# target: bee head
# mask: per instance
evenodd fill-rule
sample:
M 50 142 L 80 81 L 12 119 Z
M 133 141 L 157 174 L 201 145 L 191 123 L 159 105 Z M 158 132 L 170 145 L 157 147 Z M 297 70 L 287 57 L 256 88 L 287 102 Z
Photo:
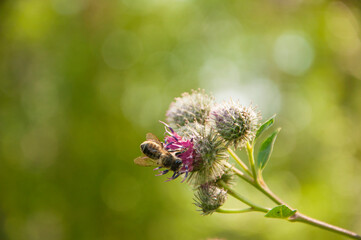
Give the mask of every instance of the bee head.
M 173 162 L 171 166 L 171 170 L 176 172 L 177 170 L 178 172 L 182 164 L 182 160 L 178 159 L 177 159 L 174 161 Z

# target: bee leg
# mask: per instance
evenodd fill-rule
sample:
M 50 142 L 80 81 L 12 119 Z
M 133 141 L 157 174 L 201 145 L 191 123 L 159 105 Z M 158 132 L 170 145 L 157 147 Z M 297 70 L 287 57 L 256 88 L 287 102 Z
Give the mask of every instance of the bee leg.
M 182 180 L 181 183 L 182 183 L 186 180 L 187 176 L 187 172 L 185 176 Z
M 165 174 L 169 172 L 168 168 L 167 170 L 161 171 L 160 174 L 154 175 L 156 176 L 160 176 Z
M 166 182 L 170 181 L 178 177 L 179 175 L 179 173 L 177 172 L 173 172 L 175 173 L 171 176 L 173 177 L 168 178 L 168 180 L 166 180 Z
M 174 178 L 177 173 L 175 171 L 171 178 L 169 178 L 170 180 L 173 179 L 174 179 Z
M 155 171 L 161 169 L 163 167 L 159 166 L 161 167 L 154 168 L 153 171 Z
M 172 179 L 175 179 L 180 176 L 180 173 L 176 173 L 176 174 L 172 176 Z
M 183 183 L 185 181 L 188 175 L 189 170 L 188 172 L 188 167 L 186 164 L 185 169 L 186 167 L 185 174 L 185 175 L 182 181 L 180 182 Z

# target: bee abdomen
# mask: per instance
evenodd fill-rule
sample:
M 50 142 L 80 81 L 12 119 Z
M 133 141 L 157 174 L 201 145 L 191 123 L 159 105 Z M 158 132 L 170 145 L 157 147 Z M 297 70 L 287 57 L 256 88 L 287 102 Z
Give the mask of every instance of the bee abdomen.
M 161 155 L 160 146 L 154 143 L 149 141 L 144 141 L 140 146 L 143 153 L 150 158 L 155 159 L 159 159 Z

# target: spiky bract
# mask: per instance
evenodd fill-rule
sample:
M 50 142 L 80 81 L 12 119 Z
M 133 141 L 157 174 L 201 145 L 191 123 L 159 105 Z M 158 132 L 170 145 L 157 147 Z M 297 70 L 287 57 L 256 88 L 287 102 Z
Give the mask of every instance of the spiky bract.
M 195 205 L 199 207 L 201 210 L 203 215 L 207 215 L 211 214 L 224 204 L 227 199 L 227 191 L 214 185 L 206 183 L 200 186 L 195 194 Z
M 213 122 L 216 130 L 226 142 L 228 145 L 233 144 L 235 148 L 243 147 L 247 141 L 253 140 L 255 133 L 257 129 L 260 118 L 260 114 L 256 111 L 255 107 L 249 106 L 250 107 L 245 107 L 238 103 L 231 101 L 218 106 L 211 112 Z
M 228 160 L 228 156 L 226 152 L 226 148 L 223 141 L 215 131 L 208 125 L 193 124 L 188 126 L 188 135 L 193 139 L 195 153 L 194 168 L 190 178 L 196 186 L 203 184 L 207 182 L 214 182 L 218 178 L 222 176 L 225 170 L 224 162 Z
M 209 116 L 211 110 L 214 104 L 214 97 L 206 94 L 204 90 L 197 89 L 199 90 L 192 90 L 191 93 L 182 93 L 181 97 L 175 98 L 175 101 L 171 103 L 169 108 L 166 114 L 167 121 L 170 125 L 174 127 L 185 126 L 186 124 L 196 122 L 201 124 L 205 124 Z

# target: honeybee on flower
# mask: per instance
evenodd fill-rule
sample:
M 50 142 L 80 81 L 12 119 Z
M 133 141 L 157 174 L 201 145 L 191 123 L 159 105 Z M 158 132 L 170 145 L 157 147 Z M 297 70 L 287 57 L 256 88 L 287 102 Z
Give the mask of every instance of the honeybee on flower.
M 294 222 L 303 222 L 356 239 L 361 239 L 361 236 L 355 233 L 311 218 L 300 213 L 296 209 L 292 209 L 270 190 L 263 179 L 262 172 L 270 158 L 277 135 L 281 129 L 276 130 L 263 141 L 259 149 L 257 158 L 254 157 L 254 148 L 261 135 L 274 124 L 275 115 L 260 125 L 261 115 L 254 106 L 244 106 L 232 100 L 221 104 L 216 104 L 213 96 L 206 94 L 204 90 L 194 90 L 189 93 L 184 93 L 171 104 L 166 114 L 167 123 L 161 122 L 165 127 L 165 135 L 163 143 L 154 134 L 148 133 L 144 142 L 140 146 L 141 150 L 144 155 L 135 159 L 135 164 L 142 166 L 156 166 L 155 170 L 159 171 L 158 177 L 173 171 L 173 175 L 166 181 L 177 179 L 180 175 L 184 175 L 182 182 L 186 180 L 193 185 L 195 204 L 203 215 L 209 215 L 215 212 L 222 213 L 232 213 L 261 212 L 266 213 L 265 217 L 279 218 Z M 250 184 L 278 205 L 272 208 L 267 208 L 254 203 L 247 198 L 233 190 L 231 185 L 234 175 Z M 223 206 L 229 195 L 250 207 L 243 209 L 224 209 Z M 245 164 L 232 149 L 237 150 L 247 150 L 249 165 Z M 227 162 L 231 156 L 242 170 Z

